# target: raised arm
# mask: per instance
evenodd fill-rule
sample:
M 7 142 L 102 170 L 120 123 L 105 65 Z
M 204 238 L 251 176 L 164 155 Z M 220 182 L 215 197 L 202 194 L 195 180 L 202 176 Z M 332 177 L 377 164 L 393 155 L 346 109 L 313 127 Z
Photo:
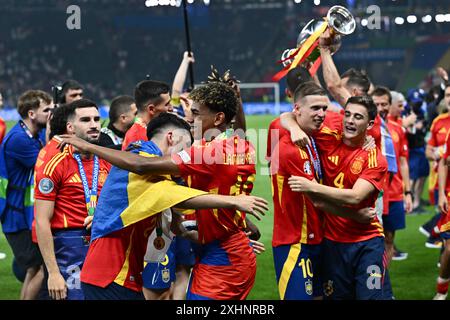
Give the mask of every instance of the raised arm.
M 151 158 L 142 156 L 129 152 L 116 150 L 92 144 L 73 135 L 61 135 L 62 144 L 72 144 L 78 151 L 88 153 L 94 154 L 114 165 L 122 169 L 138 174 L 179 174 L 178 166 L 171 160 L 170 156 L 158 157 L 153 157 Z
M 336 101 L 343 107 L 351 96 L 351 94 L 344 86 L 337 69 L 332 58 L 330 49 L 329 45 L 331 42 L 329 30 L 328 28 L 327 31 L 322 34 L 320 38 L 320 44 L 319 44 L 322 62 L 322 67 L 323 75 L 326 86 L 327 89 Z
M 181 94 L 182 93 L 188 70 L 189 64 L 195 62 L 195 60 L 192 51 L 190 57 L 187 51 L 185 51 L 183 57 L 183 59 L 175 76 L 172 86 L 172 93 L 171 97 L 174 98 L 178 98 Z

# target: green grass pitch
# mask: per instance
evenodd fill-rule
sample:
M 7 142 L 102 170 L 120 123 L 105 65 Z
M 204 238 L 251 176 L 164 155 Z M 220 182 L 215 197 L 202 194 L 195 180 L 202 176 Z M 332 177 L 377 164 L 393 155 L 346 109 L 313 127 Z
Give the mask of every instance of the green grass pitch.
M 433 209 L 429 207 L 428 213 L 414 216 L 406 216 L 407 228 L 397 233 L 396 238 L 396 245 L 402 250 L 409 253 L 408 259 L 403 261 L 395 261 L 391 262 L 390 274 L 395 298 L 399 300 L 408 299 L 427 300 L 433 298 L 436 278 L 438 274 L 438 269 L 436 265 L 439 255 L 439 250 L 424 247 L 425 237 L 418 232 L 418 227 L 432 216 Z M 270 210 L 260 223 L 252 218 L 261 230 L 262 240 L 266 247 L 266 252 L 257 258 L 257 275 L 254 287 L 248 299 L 278 299 L 277 287 L 273 265 L 271 245 L 273 218 L 273 210 L 269 177 L 260 175 L 260 168 L 266 166 L 266 162 L 261 162 L 266 149 L 266 136 L 263 131 L 257 142 L 258 154 L 257 176 L 254 186 L 254 190 L 252 194 L 260 196 L 268 200 L 270 204 Z M 21 285 L 12 273 L 11 267 L 12 261 L 12 253 L 2 232 L 0 235 L 0 252 L 7 253 L 7 258 L 0 261 L 0 299 L 18 299 Z M 274 116 L 247 116 L 247 127 L 257 129 L 267 129 L 270 122 Z M 424 198 L 428 198 L 425 187 Z M 14 123 L 8 123 L 9 129 Z

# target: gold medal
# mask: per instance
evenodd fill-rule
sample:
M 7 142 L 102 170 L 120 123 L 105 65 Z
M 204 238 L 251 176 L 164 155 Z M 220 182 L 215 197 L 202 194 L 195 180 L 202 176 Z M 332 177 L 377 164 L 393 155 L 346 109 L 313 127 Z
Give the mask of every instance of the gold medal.
M 164 248 L 165 244 L 165 242 L 163 238 L 159 236 L 157 237 L 156 237 L 153 243 L 154 247 L 158 250 L 162 250 Z

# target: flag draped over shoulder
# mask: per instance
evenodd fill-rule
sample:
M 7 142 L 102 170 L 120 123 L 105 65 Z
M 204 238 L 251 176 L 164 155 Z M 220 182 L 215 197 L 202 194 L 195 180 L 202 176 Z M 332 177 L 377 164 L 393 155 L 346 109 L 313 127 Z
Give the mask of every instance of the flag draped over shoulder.
M 196 196 L 207 194 L 206 192 L 177 185 L 168 175 L 138 175 L 113 166 L 102 189 L 98 204 L 94 216 L 92 228 L 92 240 L 99 238 L 156 214 L 177 204 Z M 142 142 L 140 147 L 131 151 L 147 157 L 163 156 L 160 149 L 151 141 Z

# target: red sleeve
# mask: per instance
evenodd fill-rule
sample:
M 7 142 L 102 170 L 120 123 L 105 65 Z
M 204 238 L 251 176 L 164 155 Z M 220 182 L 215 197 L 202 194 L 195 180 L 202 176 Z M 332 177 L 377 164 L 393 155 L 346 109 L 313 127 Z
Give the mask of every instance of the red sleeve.
M 269 126 L 267 140 L 266 159 L 267 161 L 271 161 L 271 157 L 274 150 L 278 143 L 285 135 L 289 135 L 290 137 L 289 131 L 285 129 L 281 126 L 281 120 L 282 119 L 278 118 L 271 122 Z
M 408 159 L 409 155 L 408 143 L 405 132 L 405 128 L 404 130 L 402 126 L 401 130 L 398 130 L 401 132 L 400 137 L 400 157 L 404 157 Z
M 46 161 L 40 165 L 35 167 L 35 182 L 34 193 L 35 199 L 47 200 L 54 201 L 56 200 L 56 196 L 60 187 L 62 178 L 62 174 L 64 170 L 62 163 L 64 156 L 63 152 L 54 156 L 48 161 Z
M 434 121 L 430 130 L 430 140 L 428 142 L 429 145 L 433 147 L 437 147 L 438 146 L 437 141 L 437 132 L 435 123 Z
M 172 159 L 179 169 L 182 176 L 195 175 L 193 174 L 208 175 L 213 175 L 215 171 L 216 164 L 215 157 L 215 147 L 214 149 L 211 144 L 207 146 L 193 146 L 178 153 L 172 155 Z
M 3 119 L 1 117 L 0 119 L 0 144 L 1 144 L 4 137 L 6 133 L 6 125 Z
M 445 143 L 445 147 L 444 154 L 443 158 L 446 159 L 449 157 L 450 153 L 450 142 L 449 137 L 450 131 L 449 131 L 446 136 Z
M 343 122 L 344 114 L 342 109 L 340 112 L 327 111 L 323 125 L 331 129 L 332 130 L 336 130 L 340 132 L 342 132 L 343 126 Z
M 382 155 L 380 150 L 377 148 L 369 152 L 368 153 L 368 159 L 367 164 L 361 174 L 359 179 L 363 179 L 371 183 L 378 190 L 382 190 L 384 186 L 384 182 L 385 176 L 387 172 L 387 164 L 386 160 Z
M 279 146 L 274 150 L 271 166 L 272 173 L 278 173 L 282 175 L 287 176 L 293 175 L 305 177 L 311 180 L 315 179 L 314 178 L 313 169 L 312 165 L 313 165 L 309 159 L 308 151 L 293 144 L 288 138 L 285 138 L 280 141 Z

